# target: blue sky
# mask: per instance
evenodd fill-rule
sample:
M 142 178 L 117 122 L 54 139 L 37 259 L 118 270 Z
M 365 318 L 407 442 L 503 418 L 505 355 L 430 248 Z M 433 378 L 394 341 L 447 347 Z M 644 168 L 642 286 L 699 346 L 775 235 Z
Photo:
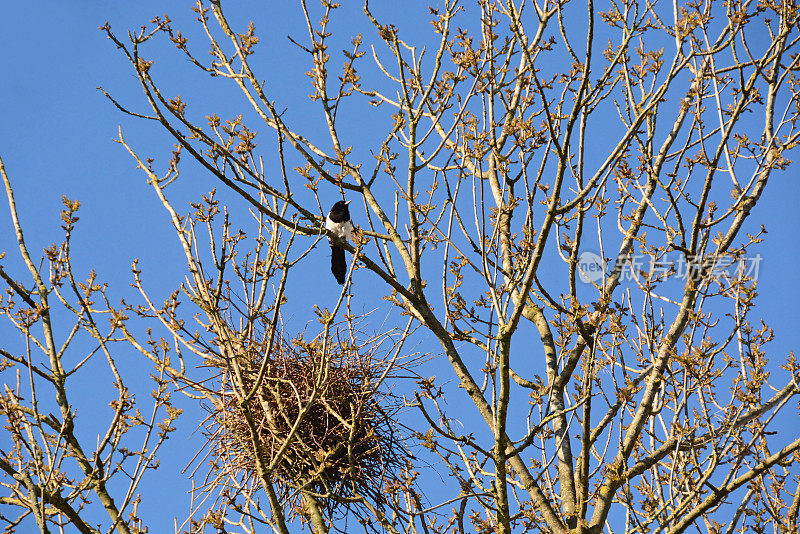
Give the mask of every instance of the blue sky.
M 6 6 L 0 22 L 0 47 L 4 58 L 0 89 L 0 151 L 13 184 L 29 248 L 39 257 L 42 248 L 61 239 L 61 194 L 82 201 L 81 218 L 73 245 L 78 273 L 94 268 L 101 279 L 110 283 L 112 297 L 134 299 L 129 265 L 137 257 L 154 294 L 163 296 L 180 282 L 185 272 L 185 264 L 163 209 L 123 148 L 113 141 L 121 124 L 127 140 L 144 154 L 166 155 L 173 142 L 153 126 L 123 115 L 96 89 L 101 85 L 121 101 L 141 110 L 141 91 L 128 63 L 98 28 L 108 19 L 119 36 L 167 10 L 178 28 L 195 28 L 189 2 L 122 1 L 106 2 L 84 0 L 77 2 L 15 2 Z M 772 360 L 779 362 L 800 343 L 800 287 L 797 270 L 800 265 L 800 195 L 797 166 L 775 174 L 752 218 L 767 228 L 766 241 L 754 249 L 764 257 L 759 278 L 758 313 L 775 329 L 776 339 L 770 346 Z M 263 2 L 230 2 L 243 7 L 233 21 L 243 23 L 252 16 L 261 39 L 261 71 L 275 76 L 269 86 L 270 96 L 286 107 L 296 124 L 308 119 L 311 128 L 321 119 L 305 99 L 310 90 L 304 73 L 308 68 L 303 57 L 287 44 L 286 34 L 305 37 L 305 27 L 300 10 L 293 2 L 271 2 L 268 14 Z M 176 501 L 184 500 L 189 479 L 180 472 L 188 460 L 186 444 L 200 411 L 179 421 L 179 436 L 166 445 L 161 469 L 147 478 L 141 512 L 155 533 L 171 528 L 173 516 L 181 516 L 186 509 Z M 185 62 L 166 45 L 151 48 L 170 58 L 156 65 L 156 72 L 167 87 L 186 88 L 198 113 L 234 114 L 246 104 L 222 84 L 192 75 Z M 298 327 L 310 318 L 310 305 L 320 299 L 333 302 L 339 286 L 314 283 L 320 274 L 317 263 L 304 266 L 307 285 L 292 288 L 293 307 L 290 314 Z M 169 190 L 179 207 L 217 185 L 195 168 L 190 177 Z M 430 35 L 423 3 L 408 2 L 414 7 L 398 11 L 398 26 L 425 39 Z M 147 367 L 132 353 L 123 354 L 123 368 L 136 378 L 141 400 L 147 402 Z M 0 206 L 0 250 L 13 251 L 14 239 L 6 205 Z M 345 132 L 353 138 L 375 134 L 381 126 L 367 118 Z M 76 379 L 85 387 L 84 410 L 92 410 L 94 376 L 86 372 Z M 21 278 L 23 272 L 13 253 L 2 264 Z M 327 263 L 327 247 L 318 247 L 316 262 Z M 338 20 L 365 17 L 357 7 Z M 0 339 L 12 335 L 5 324 L 0 324 Z M 366 298 L 358 304 L 367 309 L 370 305 Z M 364 31 L 364 20 L 357 24 Z

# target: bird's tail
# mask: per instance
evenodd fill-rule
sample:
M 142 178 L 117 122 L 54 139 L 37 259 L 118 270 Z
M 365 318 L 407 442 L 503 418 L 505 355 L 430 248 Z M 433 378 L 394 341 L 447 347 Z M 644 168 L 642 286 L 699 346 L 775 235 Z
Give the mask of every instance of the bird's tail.
M 337 282 L 341 285 L 343 285 L 345 280 L 347 268 L 344 250 L 343 248 L 334 244 L 331 244 L 331 270 Z

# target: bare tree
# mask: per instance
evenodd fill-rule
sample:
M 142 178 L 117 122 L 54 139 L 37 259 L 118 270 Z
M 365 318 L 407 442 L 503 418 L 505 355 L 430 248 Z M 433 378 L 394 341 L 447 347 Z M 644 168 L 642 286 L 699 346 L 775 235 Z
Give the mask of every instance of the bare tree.
M 32 520 L 41 532 L 62 531 L 68 524 L 81 533 L 119 532 L 124 533 L 143 532 L 137 509 L 141 498 L 136 489 L 147 471 L 158 467 L 158 450 L 172 431 L 180 410 L 172 407 L 168 378 L 162 373 L 151 375 L 154 381 L 152 410 L 142 414 L 128 385 L 131 377 L 123 377 L 115 361 L 125 316 L 110 306 L 106 287 L 92 270 L 83 281 L 73 273 L 70 245 L 80 203 L 64 197 L 61 217 L 65 234 L 64 242 L 47 247 L 41 262 L 34 262 L 25 239 L 9 177 L 1 159 L 0 168 L 22 265 L 28 270 L 23 280 L 0 268 L 0 274 L 7 288 L 0 304 L 0 313 L 19 334 L 18 340 L 4 339 L 1 349 L 4 390 L 0 399 L 0 412 L 5 420 L 3 442 L 0 458 L 3 493 L 0 499 L 5 532 L 15 532 L 18 527 L 30 532 Z M 98 372 L 95 360 L 106 360 L 110 386 L 117 394 L 99 405 L 74 390 L 77 374 Z M 105 419 L 105 431 L 93 436 L 87 431 Z M 102 396 L 102 388 L 98 383 L 96 393 Z
M 798 531 L 800 437 L 776 430 L 795 415 L 800 369 L 792 354 L 769 364 L 771 331 L 756 306 L 761 198 L 773 172 L 784 172 L 798 143 L 798 7 L 794 1 L 705 3 L 612 2 L 607 11 L 563 1 L 479 1 L 475 6 L 451 0 L 430 8 L 435 48 L 418 45 L 365 1 L 363 34 L 354 35 L 338 72 L 330 68 L 339 6 L 326 0 L 318 12 L 299 2 L 308 27 L 289 39 L 308 57 L 311 99 L 323 129 L 299 122 L 270 96 L 270 74 L 256 71 L 256 27 L 234 28 L 220 0 L 197 1 L 199 32 L 176 29 L 166 15 L 121 40 L 108 24 L 102 28 L 135 70 L 148 109 L 107 96 L 122 112 L 151 122 L 173 136 L 177 145 L 161 171 L 119 135 L 168 213 L 188 263 L 188 280 L 163 304 L 155 303 L 133 269 L 144 302 L 124 313 L 161 324 L 164 338 L 139 339 L 123 322 L 115 327 L 174 387 L 209 406 L 207 466 L 196 471 L 193 507 L 181 529 L 192 531 L 352 531 L 351 518 L 386 532 L 676 532 Z M 336 307 L 315 310 L 320 325 L 292 336 L 281 329 L 281 311 L 293 273 L 325 236 L 324 215 L 333 197 L 346 196 L 359 227 L 350 242 L 338 241 L 353 257 Z M 191 88 L 175 96 L 159 83 L 156 59 L 164 36 L 202 73 L 228 81 L 242 92 L 242 114 L 227 120 L 189 107 Z M 398 429 L 385 386 L 414 331 L 437 344 L 452 373 L 417 380 L 400 415 L 421 415 L 422 425 Z M 207 195 L 184 216 L 164 192 L 179 176 L 186 155 L 219 181 L 225 202 L 246 202 L 254 218 L 254 232 L 235 231 L 215 194 Z M 350 310 L 351 286 L 380 283 L 386 300 L 410 321 L 390 329 Z M 342 133 L 370 118 L 390 125 L 379 140 Z M 440 488 L 420 481 L 431 462 L 446 476 Z M 73 519 L 61 508 L 50 513 L 59 522 Z M 477 413 L 483 424 L 459 424 Z M 398 431 L 420 444 L 409 448 Z M 183 299 L 195 308 L 180 312 Z
M 693 524 L 714 531 L 767 524 L 791 532 L 796 529 L 798 495 L 796 455 L 800 440 L 771 437 L 776 415 L 797 393 L 797 367 L 790 356 L 783 384 L 771 385 L 765 372 L 770 328 L 751 319 L 756 284 L 751 247 L 762 235 L 742 232 L 774 170 L 788 166 L 787 154 L 797 143 L 797 7 L 791 2 L 668 5 L 616 3 L 606 13 L 557 2 L 481 2 L 467 10 L 454 1 L 430 9 L 439 46 L 432 54 L 406 41 L 398 28 L 378 18 L 365 2 L 364 12 L 382 46 L 372 45 L 373 64 L 385 79 L 366 88 L 360 79 L 362 36 L 355 36 L 340 73 L 329 73 L 329 43 L 336 4 L 325 2 L 317 26 L 303 1 L 308 37 L 297 45 L 308 53 L 314 100 L 328 129 L 327 139 L 296 128 L 268 96 L 269 87 L 250 62 L 258 41 L 253 24 L 241 32 L 231 27 L 219 1 L 196 5 L 212 59 L 208 62 L 165 17 L 124 44 L 105 28 L 133 65 L 151 109 L 146 114 L 174 136 L 179 146 L 265 218 L 293 235 L 321 235 L 323 191 L 337 189 L 363 201 L 362 227 L 351 250 L 359 263 L 386 284 L 387 297 L 438 340 L 464 393 L 484 420 L 487 433 L 460 431 L 443 408 L 436 380 L 423 381 L 410 404 L 420 409 L 431 427 L 417 434 L 452 472 L 452 493 L 437 502 L 431 495 L 395 501 L 392 519 L 377 513 L 387 530 L 462 530 L 468 518 L 474 530 L 507 532 L 532 528 L 553 532 L 650 531 L 680 532 Z M 235 82 L 258 119 L 276 132 L 282 176 L 268 176 L 258 164 L 254 129 L 239 117 L 225 126 L 211 113 L 207 126 L 192 123 L 181 98 L 164 96 L 141 47 L 162 32 L 203 72 Z M 340 104 L 346 98 L 389 111 L 394 124 L 383 140 L 369 145 L 374 162 L 362 161 L 364 139 L 342 140 Z M 290 146 L 307 164 L 293 175 L 285 170 L 284 146 Z M 480 27 L 475 34 L 457 27 L 459 16 Z M 439 272 L 423 259 L 435 257 L 445 267 Z M 305 184 L 314 194 L 310 203 L 298 191 Z M 540 355 L 544 355 L 544 376 L 536 375 Z M 529 340 L 535 331 L 541 341 L 535 350 Z

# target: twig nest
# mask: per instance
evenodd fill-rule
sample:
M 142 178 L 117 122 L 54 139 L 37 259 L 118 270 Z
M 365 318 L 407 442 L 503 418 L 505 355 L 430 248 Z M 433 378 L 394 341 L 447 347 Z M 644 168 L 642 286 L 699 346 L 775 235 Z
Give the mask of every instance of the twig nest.
M 249 354 L 239 358 L 240 380 L 230 369 L 222 382 L 220 402 L 213 412 L 214 428 L 214 456 L 221 460 L 220 464 L 249 477 L 267 473 L 284 497 L 297 506 L 298 489 L 314 494 L 322 505 L 334 509 L 338 504 L 358 501 L 361 495 L 378 502 L 383 501 L 383 486 L 393 473 L 405 466 L 409 455 L 392 422 L 393 410 L 382 407 L 387 397 L 377 391 L 377 382 L 385 366 L 342 342 L 329 342 L 324 351 L 320 343 L 288 342 L 276 339 L 269 355 Z M 240 381 L 245 388 L 235 388 Z

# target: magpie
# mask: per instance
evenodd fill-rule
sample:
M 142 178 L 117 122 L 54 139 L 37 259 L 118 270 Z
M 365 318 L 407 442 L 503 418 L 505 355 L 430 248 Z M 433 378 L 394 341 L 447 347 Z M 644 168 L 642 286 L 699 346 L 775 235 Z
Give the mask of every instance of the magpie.
M 353 228 L 348 207 L 349 201 L 337 201 L 331 209 L 326 219 L 325 228 L 341 239 L 346 240 Z M 336 280 L 340 285 L 344 284 L 347 268 L 345 258 L 344 249 L 331 240 L 330 244 L 331 248 L 331 270 Z

